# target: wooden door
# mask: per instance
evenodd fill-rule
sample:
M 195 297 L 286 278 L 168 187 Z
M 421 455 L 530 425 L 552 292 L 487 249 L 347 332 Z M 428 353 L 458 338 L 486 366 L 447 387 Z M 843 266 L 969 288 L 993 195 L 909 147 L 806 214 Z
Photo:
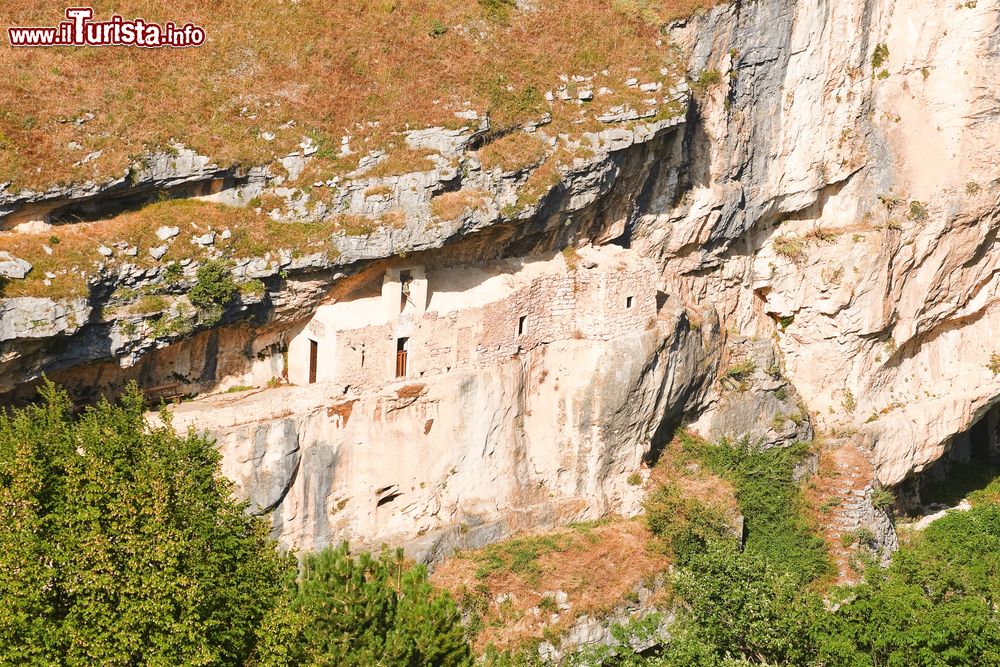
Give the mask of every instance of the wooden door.
M 318 342 L 314 340 L 310 340 L 310 350 L 309 373 L 309 384 L 316 383 L 317 379 L 318 355 Z
M 408 370 L 408 338 L 399 338 L 397 341 L 396 375 L 397 378 L 406 377 Z

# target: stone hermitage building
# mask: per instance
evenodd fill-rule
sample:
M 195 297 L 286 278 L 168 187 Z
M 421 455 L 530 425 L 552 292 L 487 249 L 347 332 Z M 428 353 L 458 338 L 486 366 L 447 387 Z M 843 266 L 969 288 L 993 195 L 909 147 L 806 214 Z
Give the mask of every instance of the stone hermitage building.
M 288 379 L 292 384 L 335 383 L 346 393 L 374 390 L 396 381 L 421 378 L 455 371 L 489 368 L 530 349 L 558 340 L 577 339 L 604 341 L 645 329 L 657 314 L 652 262 L 617 246 L 584 248 L 565 257 L 506 259 L 480 268 L 454 268 L 425 272 L 422 266 L 400 264 L 385 271 L 380 290 L 361 290 L 350 299 L 321 305 L 310 320 L 292 332 L 288 350 Z

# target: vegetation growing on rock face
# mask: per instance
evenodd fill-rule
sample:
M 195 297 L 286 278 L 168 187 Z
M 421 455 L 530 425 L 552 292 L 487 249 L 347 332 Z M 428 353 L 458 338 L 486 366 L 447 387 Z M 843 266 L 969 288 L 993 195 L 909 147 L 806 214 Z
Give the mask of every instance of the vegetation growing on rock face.
M 796 502 L 789 503 L 790 467 L 796 452 L 750 452 L 726 443 L 711 445 L 683 435 L 686 450 L 697 452 L 706 466 L 734 477 L 739 501 L 748 521 L 748 541 L 742 553 L 729 537 L 708 542 L 703 550 L 675 554 L 679 566 L 673 588 L 683 612 L 657 656 L 644 658 L 623 650 L 604 665 L 666 667 L 731 667 L 741 665 L 877 666 L 888 665 L 1000 665 L 1000 613 L 995 605 L 1000 589 L 1000 480 L 973 495 L 973 510 L 949 514 L 903 545 L 887 570 L 871 563 L 861 584 L 831 589 L 824 597 L 810 581 L 824 570 L 816 547 L 801 530 L 803 519 L 794 519 Z
M 210 260 L 199 266 L 196 272 L 196 281 L 189 293 L 189 298 L 192 304 L 201 312 L 206 323 L 210 325 L 216 323 L 221 317 L 225 307 L 238 295 L 239 289 L 232 276 L 231 270 L 225 262 L 218 260 Z

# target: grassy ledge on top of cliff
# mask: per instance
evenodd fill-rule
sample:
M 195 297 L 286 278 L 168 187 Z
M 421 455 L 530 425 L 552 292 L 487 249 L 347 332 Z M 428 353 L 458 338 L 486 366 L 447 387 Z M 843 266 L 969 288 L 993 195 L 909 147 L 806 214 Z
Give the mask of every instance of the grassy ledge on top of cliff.
M 487 111 L 494 129 L 502 131 L 550 113 L 565 132 L 617 106 L 641 106 L 650 91 L 625 81 L 655 82 L 677 67 L 677 56 L 658 28 L 668 21 L 714 3 L 703 0 L 613 0 L 558 0 L 542 3 L 507 0 L 332 2 L 315 0 L 271 5 L 266 11 L 251 3 L 229 0 L 213 3 L 182 2 L 165 5 L 147 0 L 131 0 L 121 3 L 93 2 L 94 21 L 108 20 L 113 13 L 150 22 L 202 25 L 208 38 L 201 47 L 180 49 L 102 48 L 83 47 L 11 49 L 0 65 L 0 178 L 11 192 L 86 181 L 100 182 L 120 177 L 146 153 L 181 143 L 223 165 L 264 165 L 298 151 L 305 136 L 316 146 L 327 174 L 350 171 L 369 150 L 390 147 L 397 132 L 434 126 L 456 128 L 468 124 L 471 110 Z M 16 1 L 5 3 L 0 15 L 7 26 L 48 26 L 64 20 L 65 3 Z

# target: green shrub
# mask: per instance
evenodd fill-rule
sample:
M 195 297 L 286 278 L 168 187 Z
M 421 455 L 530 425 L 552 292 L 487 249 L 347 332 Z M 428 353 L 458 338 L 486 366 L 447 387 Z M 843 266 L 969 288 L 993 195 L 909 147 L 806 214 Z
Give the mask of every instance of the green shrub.
M 728 368 L 725 373 L 725 377 L 733 380 L 740 381 L 746 380 L 753 374 L 756 369 L 756 363 L 751 359 L 747 359 Z
M 431 27 L 429 31 L 429 35 L 433 38 L 439 37 L 447 33 L 448 27 L 444 25 L 441 21 L 437 19 L 433 19 L 431 23 Z
M 478 3 L 490 20 L 503 23 L 507 22 L 510 16 L 511 11 L 515 8 L 516 4 L 515 0 L 478 0 Z
M 910 202 L 909 209 L 909 218 L 913 221 L 924 221 L 927 217 L 927 211 L 925 206 L 919 200 L 914 200 Z
M 799 237 L 779 236 L 774 240 L 774 248 L 776 253 L 797 263 L 807 258 L 806 243 L 804 239 Z
M 169 286 L 180 282 L 183 278 L 183 268 L 178 262 L 171 262 L 166 267 L 164 273 L 164 280 Z
M 991 371 L 994 376 L 1000 374 L 1000 353 L 991 353 L 989 362 L 986 367 Z
M 554 597 L 547 594 L 540 599 L 537 606 L 542 611 L 548 613 L 554 613 L 558 612 L 558 605 Z
M 850 389 L 844 391 L 844 396 L 841 402 L 844 409 L 847 413 L 853 413 L 857 407 L 857 403 L 855 397 Z
M 802 493 L 792 479 L 793 467 L 808 451 L 804 443 L 787 448 L 758 449 L 745 440 L 734 442 L 723 440 L 716 444 L 693 445 L 694 453 L 713 472 L 731 481 L 736 488 L 736 497 L 745 519 L 745 550 L 765 557 L 771 566 L 790 573 L 804 584 L 830 573 L 831 567 L 825 544 L 814 532 L 805 515 Z
M 876 70 L 882 67 L 889 54 L 888 46 L 884 43 L 879 43 L 874 50 L 871 61 L 872 67 Z
M 892 507 L 895 502 L 895 496 L 889 489 L 883 488 L 878 488 L 873 491 L 871 498 L 872 505 L 877 509 L 886 510 Z
M 679 489 L 672 485 L 663 485 L 644 499 L 645 519 L 647 526 L 658 541 L 663 551 L 672 555 L 676 563 L 686 563 L 696 554 L 704 551 L 709 544 L 718 541 L 736 542 L 733 529 L 719 510 L 706 504 L 695 498 L 683 495 Z
M 721 73 L 716 69 L 703 69 L 691 83 L 691 88 L 696 92 L 703 92 L 711 87 L 719 84 L 722 79 Z
M 661 666 L 688 666 L 811 665 L 817 652 L 815 618 L 823 613 L 822 603 L 818 597 L 803 591 L 797 578 L 776 567 L 761 555 L 748 551 L 742 553 L 728 545 L 715 544 L 694 556 L 675 578 L 675 593 L 686 602 L 687 611 L 675 628 L 671 629 L 672 637 L 665 649 Z
M 1000 505 L 991 502 L 966 512 L 954 512 L 935 522 L 897 551 L 888 569 L 870 565 L 861 584 L 832 590 L 829 603 L 749 548 L 744 553 L 718 544 L 695 556 L 676 576 L 675 590 L 685 609 L 674 628 L 661 656 L 646 664 L 668 666 L 829 665 L 1000 665 L 1000 616 L 995 602 L 1000 586 Z M 870 533 L 849 533 L 847 539 L 868 540 Z
M 169 306 L 169 302 L 163 295 L 153 294 L 146 294 L 139 298 L 132 307 L 133 312 L 145 314 L 165 311 Z
M 227 264 L 220 260 L 211 260 L 198 267 L 196 274 L 196 280 L 189 293 L 189 298 L 192 304 L 201 312 L 204 322 L 210 326 L 218 322 L 222 315 L 225 307 L 233 300 L 238 292 L 238 287 L 234 280 Z
M 252 279 L 239 285 L 239 291 L 242 296 L 258 297 L 262 297 L 266 291 L 266 286 L 260 279 Z

